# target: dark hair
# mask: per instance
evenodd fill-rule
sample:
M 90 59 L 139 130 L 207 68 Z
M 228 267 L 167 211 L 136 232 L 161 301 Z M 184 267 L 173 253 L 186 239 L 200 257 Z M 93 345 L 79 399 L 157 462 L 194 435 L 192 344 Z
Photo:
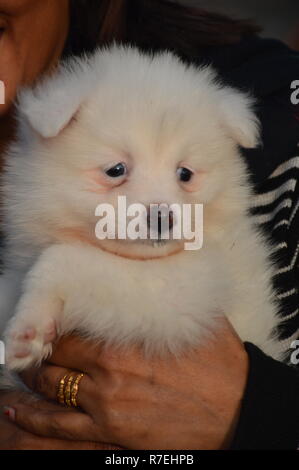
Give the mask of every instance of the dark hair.
M 66 46 L 65 55 L 74 54 L 79 55 L 85 52 L 91 52 L 96 46 L 110 43 L 114 41 L 125 43 L 132 43 L 145 50 L 151 50 L 155 51 L 165 49 L 173 50 L 183 57 L 189 58 L 198 55 L 200 47 L 231 44 L 239 42 L 242 37 L 260 32 L 260 28 L 250 21 L 233 19 L 221 14 L 208 12 L 200 8 L 187 6 L 168 0 L 71 0 L 71 23 L 69 36 Z

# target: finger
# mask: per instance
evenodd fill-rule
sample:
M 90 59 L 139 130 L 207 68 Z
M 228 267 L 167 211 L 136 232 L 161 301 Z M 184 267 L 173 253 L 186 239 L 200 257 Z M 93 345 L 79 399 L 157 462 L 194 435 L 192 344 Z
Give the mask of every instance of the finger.
M 44 437 L 49 438 L 76 441 L 98 441 L 109 444 L 109 441 L 102 431 L 93 421 L 89 416 L 83 413 L 75 411 L 56 411 L 42 410 L 26 405 L 19 404 L 15 406 L 10 415 L 7 415 L 15 424 L 24 430 L 33 434 Z
M 68 336 L 60 339 L 54 348 L 52 356 L 47 360 L 51 364 L 69 369 L 85 372 L 92 378 L 98 375 L 100 370 L 115 365 L 121 368 L 122 366 L 131 368 L 141 374 L 146 375 L 150 374 L 152 365 L 144 356 L 142 348 L 133 345 L 128 348 L 119 348 L 107 347 L 104 343 L 92 342 L 77 336 Z
M 33 395 L 19 390 L 18 391 L 14 390 L 4 390 L 6 391 L 1 391 L 0 396 L 0 407 L 2 407 L 6 405 L 11 406 L 13 406 L 18 403 L 30 402 L 34 400 L 34 399 Z
M 101 350 L 101 345 L 76 336 L 66 336 L 61 338 L 53 348 L 53 354 L 48 360 L 49 363 L 65 368 L 89 373 L 94 371 L 95 365 L 95 359 Z
M 52 402 L 45 400 L 41 400 L 31 393 L 16 391 L 10 391 L 8 392 L 2 392 L 0 395 L 0 407 L 4 409 L 8 407 L 13 408 L 18 404 L 25 404 L 33 407 L 39 409 L 46 409 L 54 411 L 60 411 L 62 406 L 57 403 Z
M 77 373 L 72 370 L 62 368 L 45 363 L 40 368 L 24 371 L 21 376 L 25 384 L 32 390 L 44 397 L 57 402 L 57 396 L 60 382 L 65 375 L 71 376 L 76 376 Z M 94 392 L 95 385 L 88 375 L 84 374 L 79 384 L 77 396 L 77 400 L 78 406 L 84 408 L 90 397 Z
M 93 442 L 75 441 L 55 439 L 49 439 L 37 436 L 23 431 L 20 429 L 15 431 L 13 437 L 0 442 L 0 450 L 124 450 L 121 448 L 110 444 Z
M 150 362 L 146 357 L 141 347 L 134 345 L 127 348 L 113 347 L 108 347 L 104 343 L 92 342 L 77 336 L 68 336 L 60 339 L 54 348 L 53 353 L 48 362 L 54 365 L 70 369 L 86 372 L 92 378 L 98 377 L 100 371 L 112 370 L 115 366 L 119 370 L 125 370 L 130 369 L 143 376 L 151 376 L 154 358 Z M 155 360 L 160 363 L 160 359 Z
M 0 450 L 26 450 L 24 449 L 33 450 L 121 450 L 121 448 L 110 444 L 94 442 L 75 441 L 55 439 L 51 439 L 38 436 L 24 430 L 19 427 L 15 423 L 0 415 Z
M 92 442 L 76 441 L 67 441 L 56 439 L 47 439 L 29 435 L 28 437 L 21 438 L 17 447 L 16 446 L 12 449 L 8 447 L 7 450 L 108 450 L 106 451 L 115 450 L 123 450 L 122 448 L 115 446 L 111 444 Z
M 0 416 L 0 450 L 22 450 L 26 449 L 31 450 L 121 450 L 120 447 L 105 443 L 76 441 L 55 439 L 40 437 L 27 431 L 17 426 L 16 421 L 9 419 L 8 414 Z M 5 410 L 9 408 L 13 410 L 12 416 L 16 417 L 16 411 L 17 405 L 27 404 L 31 415 L 33 407 L 40 410 L 56 411 L 61 410 L 61 406 L 42 400 L 38 400 L 29 394 L 17 392 L 1 393 L 1 404 L 4 408 L 4 402 L 6 405 Z M 74 412 L 70 409 L 65 409 L 65 412 Z

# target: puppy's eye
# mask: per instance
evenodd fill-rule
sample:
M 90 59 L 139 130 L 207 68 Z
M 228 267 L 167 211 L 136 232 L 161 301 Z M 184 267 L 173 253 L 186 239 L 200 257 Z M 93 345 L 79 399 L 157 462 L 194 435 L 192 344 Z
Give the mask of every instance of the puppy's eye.
M 111 178 L 118 178 L 127 174 L 127 168 L 125 164 L 123 163 L 118 163 L 118 164 L 107 170 L 106 170 L 105 174 Z
M 178 167 L 177 173 L 178 177 L 181 182 L 187 182 L 191 181 L 191 180 L 193 176 L 193 172 L 189 169 L 184 167 L 180 167 L 179 169 Z

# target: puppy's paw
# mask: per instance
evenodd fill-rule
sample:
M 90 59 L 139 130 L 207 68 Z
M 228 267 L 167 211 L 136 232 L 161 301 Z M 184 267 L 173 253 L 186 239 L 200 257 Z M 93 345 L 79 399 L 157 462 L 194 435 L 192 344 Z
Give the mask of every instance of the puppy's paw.
M 42 327 L 38 327 L 38 328 L 23 322 L 15 322 L 8 331 L 5 342 L 5 361 L 8 369 L 21 371 L 31 366 L 40 364 L 45 359 L 52 353 L 52 343 L 57 336 L 55 323 L 52 319 Z

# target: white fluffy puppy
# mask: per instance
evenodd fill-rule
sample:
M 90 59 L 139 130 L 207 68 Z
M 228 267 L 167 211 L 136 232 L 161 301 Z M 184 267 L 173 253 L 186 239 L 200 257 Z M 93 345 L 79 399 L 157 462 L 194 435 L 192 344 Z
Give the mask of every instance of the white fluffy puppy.
M 248 214 L 251 192 L 239 147 L 254 148 L 259 142 L 259 128 L 250 97 L 219 83 L 213 70 L 185 65 L 170 52 L 148 57 L 132 47 L 114 47 L 99 51 L 91 57 L 72 61 L 32 90 L 26 90 L 20 95 L 18 139 L 8 151 L 6 171 L 3 180 L 5 234 L 6 238 L 4 273 L 1 280 L 0 318 L 5 335 L 8 368 L 20 370 L 49 356 L 54 336 L 76 331 L 86 337 L 119 345 L 141 344 L 150 353 L 179 352 L 204 341 L 205 335 L 215 329 L 220 315 L 225 313 L 243 340 L 252 341 L 274 357 L 279 357 L 281 348 L 275 334 L 278 318 L 271 282 L 272 270 L 267 245 Z M 204 244 L 202 250 L 184 251 L 184 240 L 172 240 L 159 243 L 149 240 L 97 239 L 95 235 L 95 209 L 101 203 L 110 203 L 116 208 L 118 195 L 126 196 L 128 204 L 139 202 L 147 207 L 152 203 L 204 204 Z

